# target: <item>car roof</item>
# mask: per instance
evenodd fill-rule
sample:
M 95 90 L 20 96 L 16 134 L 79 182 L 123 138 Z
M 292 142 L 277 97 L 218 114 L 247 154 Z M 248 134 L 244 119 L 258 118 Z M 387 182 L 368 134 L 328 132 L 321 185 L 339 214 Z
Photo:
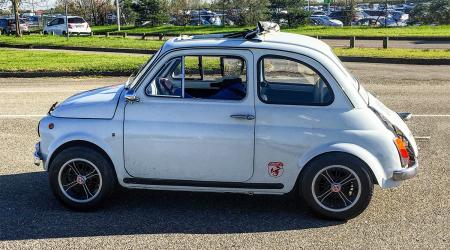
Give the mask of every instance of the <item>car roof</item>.
M 302 35 L 276 31 L 271 31 L 269 32 L 261 33 L 250 39 L 242 37 L 230 38 L 225 36 L 228 34 L 218 34 L 198 36 L 182 36 L 168 40 L 162 47 L 161 52 L 164 52 L 175 49 L 190 48 L 238 48 L 257 48 L 281 50 L 286 50 L 287 46 L 301 47 L 316 50 L 326 54 L 332 53 L 331 48 L 325 43 L 315 38 Z

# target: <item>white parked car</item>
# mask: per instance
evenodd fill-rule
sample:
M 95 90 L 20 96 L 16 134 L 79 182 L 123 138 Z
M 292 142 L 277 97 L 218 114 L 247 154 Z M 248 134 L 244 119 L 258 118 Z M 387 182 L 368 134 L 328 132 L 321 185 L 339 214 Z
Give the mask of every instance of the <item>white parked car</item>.
M 57 198 L 66 206 L 78 210 L 95 209 L 108 197 L 117 183 L 127 188 L 189 191 L 226 192 L 281 195 L 291 192 L 299 193 L 313 211 L 322 216 L 335 219 L 347 219 L 357 216 L 369 205 L 375 183 L 382 188 L 393 187 L 416 175 L 418 166 L 416 142 L 404 121 L 409 118 L 411 114 L 393 112 L 368 92 L 346 69 L 325 43 L 310 37 L 280 32 L 277 24 L 260 23 L 254 31 L 233 34 L 181 37 L 170 40 L 125 84 L 100 88 L 74 95 L 58 105 L 54 105 L 39 124 L 40 142 L 36 144 L 35 163 L 44 162 L 44 169 L 48 171 L 51 188 Z
M 317 16 L 313 15 L 310 17 L 310 21 L 315 25 L 325 26 L 342 27 L 343 27 L 343 22 L 339 20 L 330 18 L 331 17 L 325 16 Z
M 89 25 L 82 17 L 76 16 L 68 16 L 68 18 L 65 17 L 67 16 L 62 16 L 54 19 L 47 24 L 43 31 L 44 34 L 52 34 L 52 32 L 57 35 L 66 35 L 68 30 L 70 35 L 71 34 L 73 33 L 78 34 L 86 34 L 91 33 L 91 29 Z M 68 23 L 66 28 L 66 19 L 68 19 Z

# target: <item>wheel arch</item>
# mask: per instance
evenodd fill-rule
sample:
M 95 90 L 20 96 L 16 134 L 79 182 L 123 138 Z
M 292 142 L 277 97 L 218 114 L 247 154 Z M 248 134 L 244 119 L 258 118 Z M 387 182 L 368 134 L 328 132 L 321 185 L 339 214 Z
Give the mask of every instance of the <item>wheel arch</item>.
M 355 157 L 359 160 L 364 163 L 367 169 L 366 170 L 371 177 L 374 183 L 379 185 L 382 187 L 385 182 L 386 178 L 386 174 L 381 164 L 375 156 L 366 149 L 358 145 L 346 143 L 339 143 L 337 144 L 330 145 L 324 148 L 320 148 L 312 151 L 306 154 L 303 158 L 299 160 L 299 167 L 301 168 L 298 175 L 297 182 L 301 179 L 305 169 L 307 168 L 310 163 L 319 158 L 329 154 L 346 154 L 350 156 Z
M 73 147 L 85 147 L 96 151 L 104 156 L 106 160 L 110 163 L 115 175 L 117 176 L 113 161 L 112 160 L 108 153 L 102 148 L 96 144 L 93 143 L 89 141 L 83 140 L 72 140 L 63 143 L 56 148 L 52 153 L 49 158 L 47 162 L 47 171 L 48 171 L 50 167 L 52 162 L 56 156 L 64 150 Z

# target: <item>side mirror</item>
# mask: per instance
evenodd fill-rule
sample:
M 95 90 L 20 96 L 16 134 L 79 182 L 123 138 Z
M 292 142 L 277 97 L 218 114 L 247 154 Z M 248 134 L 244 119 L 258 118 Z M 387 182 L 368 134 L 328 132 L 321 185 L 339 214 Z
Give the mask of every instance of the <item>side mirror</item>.
M 131 103 L 138 102 L 139 102 L 139 97 L 137 97 L 134 90 L 130 89 L 126 91 L 125 95 L 125 99 L 126 101 Z

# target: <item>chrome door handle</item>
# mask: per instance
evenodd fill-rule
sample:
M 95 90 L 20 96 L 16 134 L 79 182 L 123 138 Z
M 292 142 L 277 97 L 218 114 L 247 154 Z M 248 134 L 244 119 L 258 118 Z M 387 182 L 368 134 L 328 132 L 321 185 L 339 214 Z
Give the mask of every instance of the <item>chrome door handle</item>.
M 255 116 L 254 115 L 246 114 L 233 114 L 235 115 L 231 115 L 229 116 L 236 119 L 240 119 L 251 120 L 255 119 Z

